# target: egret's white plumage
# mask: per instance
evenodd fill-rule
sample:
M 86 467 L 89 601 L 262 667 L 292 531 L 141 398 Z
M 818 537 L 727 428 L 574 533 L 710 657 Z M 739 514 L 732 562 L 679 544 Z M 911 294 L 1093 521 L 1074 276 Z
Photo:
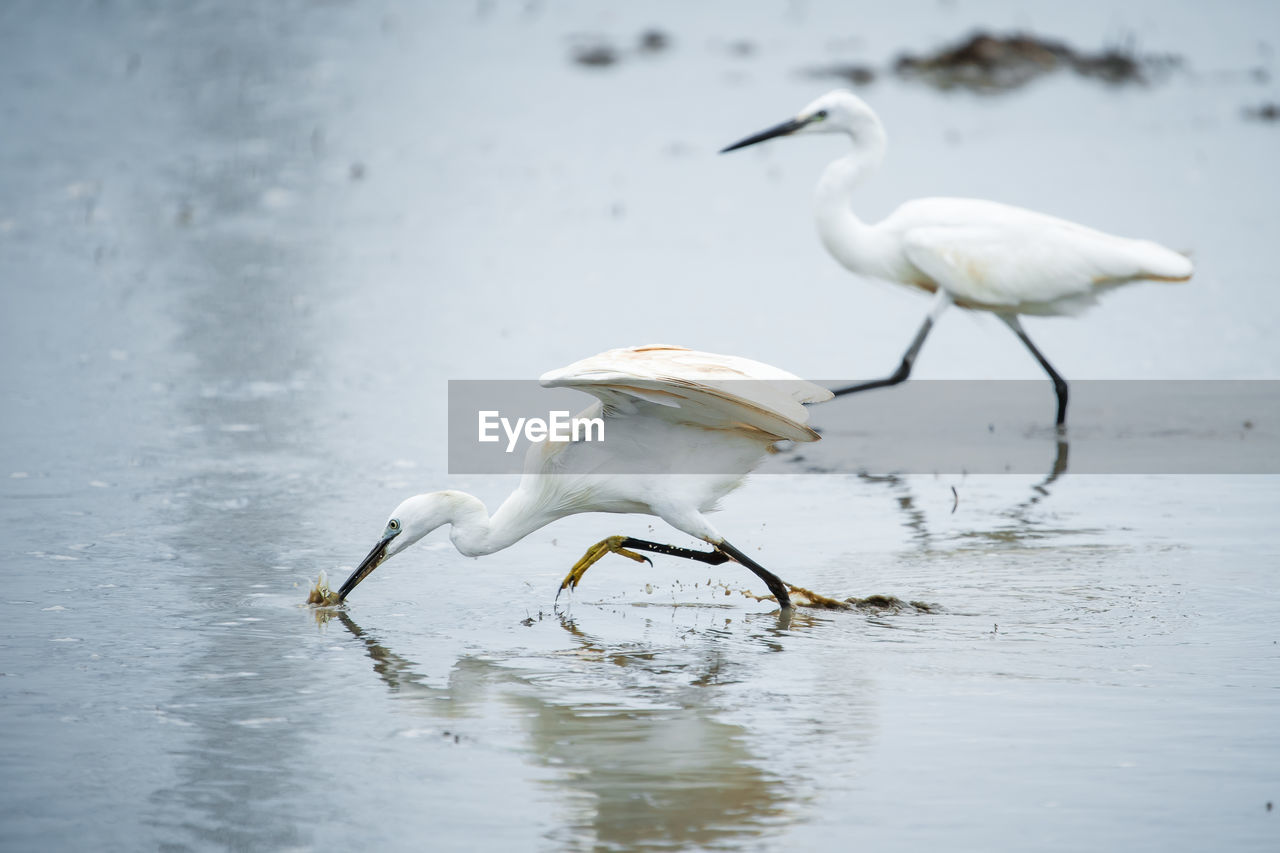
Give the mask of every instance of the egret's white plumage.
M 676 347 L 658 345 L 608 351 L 543 375 L 539 381 L 546 387 L 573 387 L 595 395 L 613 413 L 646 411 L 647 415 L 662 421 L 728 431 L 756 431 L 775 440 L 783 438 L 801 441 L 817 440 L 817 434 L 806 425 L 808 413 L 802 404 L 830 399 L 830 392 L 778 368 L 741 357 L 713 354 Z M 645 404 L 655 404 L 658 408 L 648 410 Z
M 464 555 L 477 556 L 498 552 L 556 519 L 583 512 L 639 513 L 656 516 L 685 533 L 708 542 L 718 549 L 710 554 L 617 536 L 598 544 L 561 585 L 574 586 L 591 563 L 610 550 L 641 560 L 634 550 L 649 550 L 715 563 L 736 559 L 764 579 L 783 607 L 789 606 L 786 586 L 731 545 L 704 517 L 764 459 L 771 445 L 779 440 L 814 441 L 819 436 L 805 425 L 808 413 L 803 404 L 830 399 L 832 392 L 779 369 L 750 360 L 667 346 L 648 346 L 608 351 L 542 376 L 543 386 L 578 388 L 599 399 L 578 417 L 604 419 L 604 441 L 542 442 L 529 447 L 520 484 L 491 517 L 481 500 L 460 491 L 445 491 L 413 496 L 396 507 L 377 545 L 344 584 L 339 594 L 342 599 L 379 564 L 444 524 L 451 524 L 451 542 Z
M 841 389 L 838 394 L 895 384 L 905 379 L 934 319 L 950 304 L 996 313 L 1015 331 L 1054 380 L 1059 394 L 1059 425 L 1065 418 L 1066 384 L 1031 343 L 1017 319 L 1019 315 L 1075 315 L 1094 303 L 1100 291 L 1136 280 L 1182 281 L 1192 276 L 1192 264 L 1185 256 L 1150 241 L 1122 238 L 1044 214 L 991 201 L 957 198 L 926 198 L 906 202 L 877 224 L 864 224 L 853 212 L 849 202 L 859 182 L 881 163 L 888 143 L 881 121 L 865 102 L 846 90 L 827 93 L 807 106 L 793 119 L 729 146 L 725 152 L 788 134 L 837 133 L 849 138 L 854 150 L 826 167 L 815 195 L 815 219 L 824 246 L 843 266 L 856 273 L 914 287 L 936 294 L 934 307 L 896 374 L 886 379 Z

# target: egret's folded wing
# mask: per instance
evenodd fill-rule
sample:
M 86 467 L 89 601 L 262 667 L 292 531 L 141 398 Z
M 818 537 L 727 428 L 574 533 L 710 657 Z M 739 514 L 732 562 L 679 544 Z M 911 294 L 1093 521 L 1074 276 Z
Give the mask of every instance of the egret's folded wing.
M 1069 222 L 1026 212 L 1026 221 L 916 227 L 903 234 L 903 250 L 910 261 L 960 302 L 986 308 L 1035 313 L 1035 306 L 1056 303 L 1061 310 L 1093 303 L 1097 288 L 1142 278 L 1176 278 L 1189 272 L 1189 263 L 1180 255 L 1148 241 L 1119 238 Z
M 904 236 L 903 249 L 910 261 L 960 302 L 996 309 L 1003 307 L 1013 310 L 1027 302 L 1051 302 L 1090 293 L 1095 270 L 1087 259 L 1056 241 L 1010 238 L 1010 228 L 975 225 L 915 228 Z
M 808 414 L 802 403 L 826 401 L 832 392 L 777 368 L 747 359 L 695 351 L 680 347 L 654 345 L 608 351 L 541 376 L 544 387 L 574 387 L 598 397 L 611 413 L 635 414 L 716 429 L 740 429 L 763 433 L 773 438 L 812 442 L 819 436 L 807 426 Z

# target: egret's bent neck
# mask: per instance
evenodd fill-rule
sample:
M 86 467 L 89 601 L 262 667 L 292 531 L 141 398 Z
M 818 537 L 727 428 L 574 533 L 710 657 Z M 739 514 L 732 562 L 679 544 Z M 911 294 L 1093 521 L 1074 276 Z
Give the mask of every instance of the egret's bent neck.
M 467 556 L 482 556 L 505 549 L 547 523 L 548 519 L 528 508 L 522 490 L 517 490 L 503 503 L 492 517 L 479 499 L 457 491 L 453 505 L 450 538 L 459 552 Z
M 878 167 L 883 157 L 885 142 L 881 135 L 858 144 L 853 151 L 828 165 L 818 184 L 815 196 L 815 216 L 819 234 L 827 250 L 843 265 L 852 270 L 860 271 L 861 263 L 868 255 L 866 243 L 872 239 L 870 228 L 854 214 L 850 202 L 857 185 Z

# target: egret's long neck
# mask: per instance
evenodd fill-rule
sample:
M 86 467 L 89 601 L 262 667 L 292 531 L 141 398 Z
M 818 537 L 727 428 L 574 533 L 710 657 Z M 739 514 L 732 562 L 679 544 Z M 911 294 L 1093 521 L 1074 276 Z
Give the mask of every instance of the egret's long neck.
M 857 185 L 878 167 L 884 152 L 883 136 L 858 144 L 853 151 L 828 165 L 819 181 L 815 196 L 815 216 L 819 234 L 826 248 L 841 264 L 854 271 L 863 272 L 868 259 L 874 255 L 871 244 L 873 237 L 872 228 L 861 221 L 853 212 L 850 202 Z
M 517 489 L 498 509 L 491 518 L 483 502 L 470 495 L 459 493 L 449 522 L 452 526 L 450 537 L 457 550 L 467 556 L 478 556 L 495 553 L 506 548 L 553 520 L 530 504 L 522 490 Z

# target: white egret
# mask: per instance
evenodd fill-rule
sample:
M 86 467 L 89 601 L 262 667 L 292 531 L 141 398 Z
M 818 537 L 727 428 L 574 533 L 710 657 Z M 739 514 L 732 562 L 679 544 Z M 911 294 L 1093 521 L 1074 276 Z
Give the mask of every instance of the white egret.
M 930 329 L 948 305 L 994 313 L 1010 327 L 1052 379 L 1058 399 L 1057 425 L 1065 424 L 1068 385 L 1024 332 L 1018 315 L 1076 315 L 1093 304 L 1100 292 L 1136 280 L 1185 281 L 1192 275 L 1192 264 L 1185 256 L 1150 241 L 1121 238 L 1037 212 L 985 200 L 954 198 L 925 198 L 906 202 L 878 224 L 866 225 L 852 211 L 849 200 L 860 181 L 879 166 L 886 149 L 886 134 L 878 117 L 864 101 L 847 90 L 836 90 L 819 97 L 792 119 L 726 147 L 721 154 L 781 136 L 820 133 L 842 134 L 852 142 L 853 151 L 828 165 L 816 191 L 815 217 L 822 242 L 839 263 L 856 274 L 883 279 L 936 294 L 923 324 L 892 376 L 835 390 L 836 396 L 900 383 L 906 379 Z
M 816 441 L 820 436 L 806 425 L 808 413 L 803 404 L 831 399 L 831 391 L 776 368 L 750 360 L 669 346 L 648 346 L 608 351 L 541 376 L 542 386 L 579 388 L 599 399 L 579 417 L 604 419 L 604 441 L 539 442 L 529 447 L 520 484 L 491 517 L 480 499 L 459 491 L 443 491 L 409 497 L 394 510 L 375 546 L 339 589 L 339 601 L 383 562 L 447 523 L 453 545 L 467 557 L 496 553 L 559 518 L 583 512 L 639 513 L 657 516 L 675 528 L 712 545 L 710 553 L 623 536 L 612 536 L 592 546 L 567 574 L 559 589 L 575 588 L 591 565 L 611 551 L 638 561 L 649 561 L 636 551 L 648 551 L 717 564 L 733 559 L 760 577 L 783 609 L 792 606 L 787 584 L 725 540 L 706 518 L 721 498 L 738 487 L 778 440 Z

